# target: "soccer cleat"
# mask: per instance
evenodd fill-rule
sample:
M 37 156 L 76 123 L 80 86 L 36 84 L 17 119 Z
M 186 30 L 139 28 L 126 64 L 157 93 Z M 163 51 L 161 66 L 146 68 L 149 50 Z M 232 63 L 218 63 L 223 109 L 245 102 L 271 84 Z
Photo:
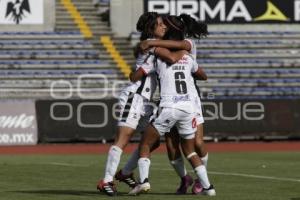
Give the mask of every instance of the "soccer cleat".
M 115 196 L 117 193 L 115 186 L 113 182 L 104 183 L 104 181 L 102 180 L 100 180 L 97 186 L 97 189 L 102 192 L 103 192 L 109 196 Z
M 209 196 L 216 196 L 216 192 L 213 186 L 214 185 L 210 185 L 210 187 L 206 189 L 204 187 L 203 190 L 202 189 L 201 193 L 198 194 Z
M 142 183 L 136 185 L 129 193 L 129 195 L 137 195 L 139 194 L 146 193 L 151 189 L 150 182 L 149 184 L 148 179 L 144 179 L 146 180 Z
M 124 175 L 122 174 L 122 170 L 120 170 L 115 176 L 116 180 L 118 180 L 118 181 L 126 183 L 129 187 L 134 188 L 137 184 L 134 178 L 133 173 L 132 173 L 129 175 Z
M 195 179 L 194 184 L 192 188 L 192 193 L 194 194 L 198 194 L 202 192 L 203 188 L 199 180 L 200 179 Z
M 183 177 L 182 176 L 180 186 L 178 188 L 176 192 L 176 194 L 186 194 L 187 192 L 188 187 L 192 185 L 193 181 L 192 177 L 188 175 L 187 175 Z

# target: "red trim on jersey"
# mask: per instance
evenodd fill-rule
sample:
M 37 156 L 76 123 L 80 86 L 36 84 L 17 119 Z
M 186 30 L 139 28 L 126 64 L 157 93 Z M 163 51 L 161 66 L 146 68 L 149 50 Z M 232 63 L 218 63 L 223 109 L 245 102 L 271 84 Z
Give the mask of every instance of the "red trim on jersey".
M 147 72 L 141 67 L 138 68 L 141 69 L 144 75 L 147 76 L 148 74 L 149 73 L 145 73 Z
M 193 118 L 192 123 L 192 128 L 196 128 L 197 127 L 197 123 L 196 118 Z

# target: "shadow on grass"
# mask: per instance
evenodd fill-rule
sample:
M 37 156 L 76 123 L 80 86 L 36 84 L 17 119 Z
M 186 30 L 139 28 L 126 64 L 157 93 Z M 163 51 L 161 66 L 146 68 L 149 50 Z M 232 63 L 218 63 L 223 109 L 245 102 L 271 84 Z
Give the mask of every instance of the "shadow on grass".
M 33 194 L 54 195 L 65 195 L 84 196 L 106 196 L 106 194 L 96 191 L 70 190 L 23 190 L 21 191 L 9 191 L 7 192 L 14 193 Z M 176 194 L 172 193 L 154 192 L 150 192 L 146 194 L 140 194 L 143 195 L 169 195 L 174 195 Z M 132 196 L 130 195 L 126 192 L 118 192 L 118 196 Z M 291 199 L 294 200 L 300 200 L 300 199 Z
M 32 194 L 57 195 L 70 195 L 79 196 L 83 195 L 88 196 L 94 196 L 105 195 L 97 191 L 93 191 L 69 190 L 24 190 L 22 191 L 10 191 L 8 192 L 15 193 Z

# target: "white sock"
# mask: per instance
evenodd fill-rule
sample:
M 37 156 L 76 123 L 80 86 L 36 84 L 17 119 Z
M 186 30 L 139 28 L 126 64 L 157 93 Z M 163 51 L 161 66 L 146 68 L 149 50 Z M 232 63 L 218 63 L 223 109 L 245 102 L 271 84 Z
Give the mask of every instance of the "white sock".
M 151 162 L 148 158 L 139 158 L 138 163 L 139 171 L 140 179 L 140 183 L 143 183 L 145 179 L 149 177 L 149 170 Z
M 139 149 L 137 148 L 131 155 L 131 156 L 122 170 L 122 174 L 125 175 L 130 175 L 134 170 L 135 169 L 137 168 L 137 164 L 139 159 Z
M 199 166 L 194 169 L 197 175 L 199 180 L 200 180 L 201 185 L 205 188 L 209 188 L 210 187 L 210 183 L 208 178 L 207 171 L 204 165 L 201 165 Z
M 181 157 L 176 160 L 174 160 L 170 162 L 173 167 L 177 173 L 180 178 L 181 178 L 187 175 L 187 173 L 184 163 L 184 159 L 183 161 L 182 157 Z
M 203 157 L 201 159 L 202 161 L 206 168 L 207 168 L 208 160 L 208 153 Z
M 122 149 L 117 146 L 111 146 L 109 151 L 108 154 L 106 165 L 104 181 L 105 183 L 113 181 L 113 177 L 115 176 L 120 160 L 121 155 L 122 153 Z

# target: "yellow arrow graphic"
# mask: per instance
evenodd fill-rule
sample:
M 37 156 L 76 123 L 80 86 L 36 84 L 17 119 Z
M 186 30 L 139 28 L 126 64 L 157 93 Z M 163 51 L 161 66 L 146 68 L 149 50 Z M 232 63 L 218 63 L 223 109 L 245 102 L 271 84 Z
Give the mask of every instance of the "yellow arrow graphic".
M 289 21 L 289 18 L 286 17 L 272 2 L 268 1 L 267 4 L 267 11 L 262 15 L 254 19 L 254 21 L 273 20 L 278 21 Z

